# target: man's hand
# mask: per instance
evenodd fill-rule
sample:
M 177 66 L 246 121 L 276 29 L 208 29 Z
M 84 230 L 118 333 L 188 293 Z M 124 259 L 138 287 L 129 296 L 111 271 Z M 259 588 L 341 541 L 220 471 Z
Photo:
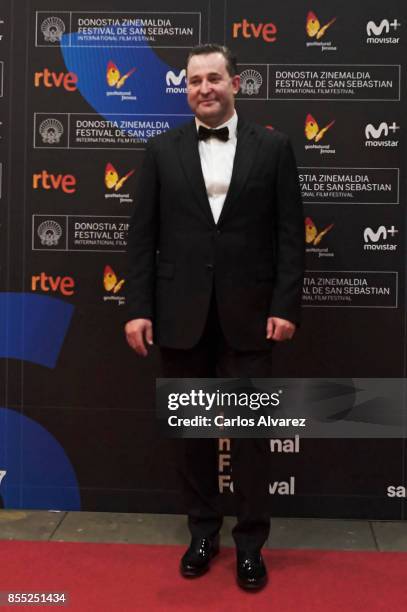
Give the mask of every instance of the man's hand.
M 146 357 L 148 353 L 145 342 L 146 344 L 153 345 L 153 329 L 151 320 L 145 319 L 134 319 L 127 322 L 125 326 L 125 332 L 127 341 L 130 347 L 137 352 L 140 356 Z
M 296 329 L 296 325 L 290 321 L 276 317 L 269 317 L 267 320 L 267 325 L 266 336 L 268 340 L 271 339 L 277 341 L 281 341 L 288 340 L 292 338 Z

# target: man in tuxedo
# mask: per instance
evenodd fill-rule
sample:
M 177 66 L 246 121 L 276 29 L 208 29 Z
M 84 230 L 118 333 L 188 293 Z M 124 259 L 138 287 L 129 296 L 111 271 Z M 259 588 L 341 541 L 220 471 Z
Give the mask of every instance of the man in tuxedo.
M 248 122 L 236 114 L 234 102 L 241 83 L 235 59 L 227 48 L 217 45 L 203 45 L 192 50 L 187 61 L 187 93 L 189 105 L 195 116 L 191 122 L 150 140 L 139 177 L 136 204 L 129 231 L 128 315 L 125 330 L 128 343 L 140 356 L 146 356 L 153 341 L 160 347 L 164 377 L 271 377 L 272 343 L 291 339 L 298 324 L 303 279 L 304 225 L 296 164 L 290 143 L 284 134 Z M 268 480 L 270 451 L 267 440 L 232 439 L 231 443 L 232 471 L 237 518 L 233 534 L 237 549 L 237 581 L 243 589 L 259 589 L 266 584 L 267 574 L 261 552 L 270 528 Z M 184 577 L 198 577 L 208 570 L 211 559 L 218 553 L 222 516 L 217 506 L 217 439 L 186 439 L 178 442 L 183 455 L 179 461 L 192 540 L 181 561 L 180 571 Z

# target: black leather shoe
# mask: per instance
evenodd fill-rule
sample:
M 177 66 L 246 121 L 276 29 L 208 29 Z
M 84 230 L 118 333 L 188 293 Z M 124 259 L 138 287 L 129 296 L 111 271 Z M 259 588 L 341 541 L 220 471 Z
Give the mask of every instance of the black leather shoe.
M 268 579 L 267 570 L 260 552 L 252 553 L 237 551 L 237 580 L 238 584 L 242 589 L 249 590 L 259 590 L 265 586 Z
M 182 557 L 180 565 L 180 571 L 183 577 L 192 578 L 200 576 L 206 573 L 209 569 L 211 559 L 219 553 L 219 535 L 212 539 L 208 538 L 192 538 L 190 546 Z

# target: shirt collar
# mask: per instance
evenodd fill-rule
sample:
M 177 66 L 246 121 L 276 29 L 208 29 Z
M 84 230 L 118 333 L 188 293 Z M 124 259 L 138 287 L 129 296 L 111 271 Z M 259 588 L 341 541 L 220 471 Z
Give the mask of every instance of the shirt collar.
M 238 119 L 237 114 L 235 109 L 234 113 L 230 119 L 224 123 L 216 127 L 215 129 L 219 129 L 224 127 L 228 127 L 229 131 L 229 137 L 232 138 L 236 136 Z M 198 130 L 201 125 L 207 128 L 211 129 L 209 126 L 201 121 L 195 116 L 196 129 Z

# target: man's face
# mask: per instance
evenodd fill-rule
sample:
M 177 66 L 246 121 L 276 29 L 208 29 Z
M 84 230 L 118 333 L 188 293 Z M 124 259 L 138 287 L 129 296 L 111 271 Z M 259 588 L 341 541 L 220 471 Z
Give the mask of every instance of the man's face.
M 211 127 L 215 127 L 225 122 L 234 114 L 234 96 L 239 91 L 240 79 L 238 75 L 231 77 L 227 71 L 225 57 L 220 53 L 211 53 L 209 54 L 192 56 L 187 67 L 187 95 L 189 106 L 199 120 Z

